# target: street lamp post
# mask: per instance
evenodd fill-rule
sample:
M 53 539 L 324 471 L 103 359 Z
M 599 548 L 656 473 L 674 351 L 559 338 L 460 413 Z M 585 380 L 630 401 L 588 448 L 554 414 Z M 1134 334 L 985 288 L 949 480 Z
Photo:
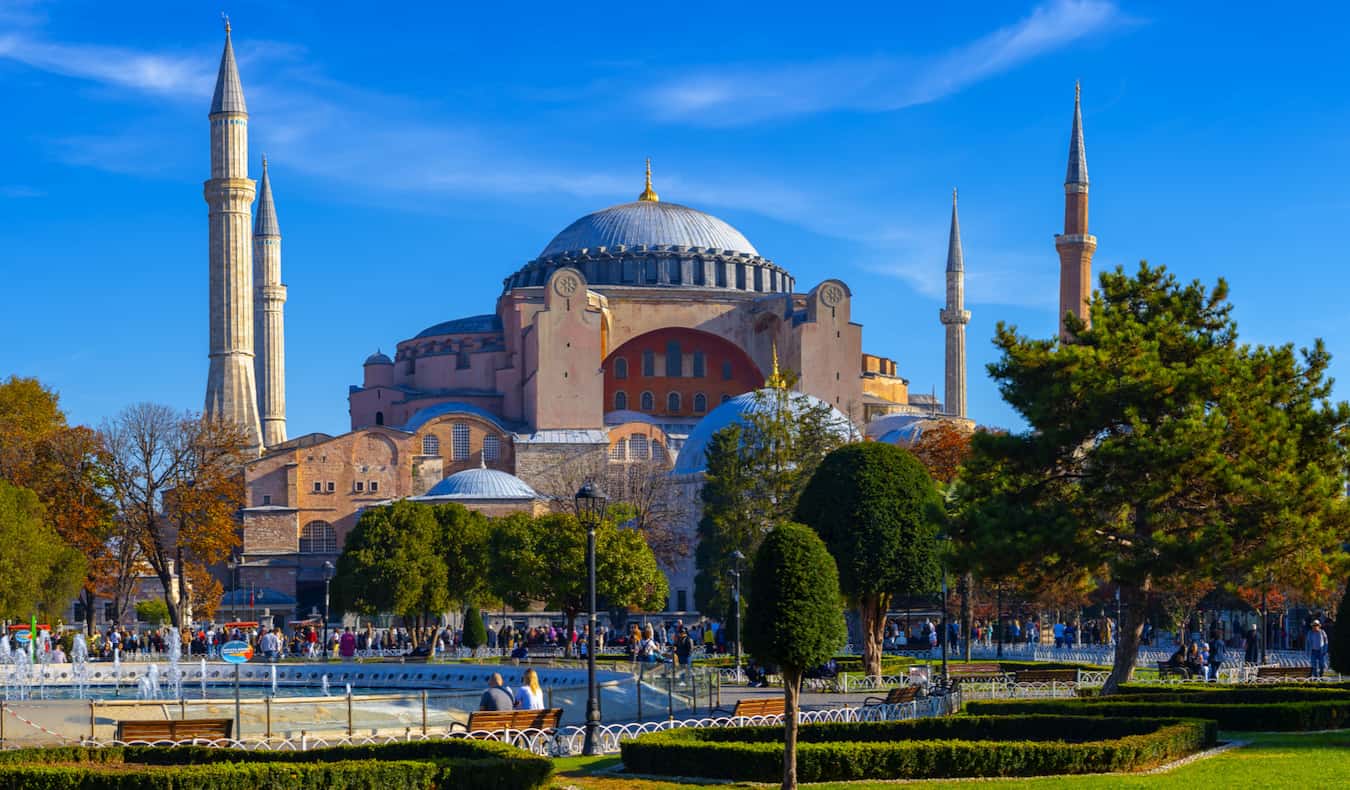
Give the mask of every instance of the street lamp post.
M 325 561 L 323 565 L 325 576 L 324 580 L 325 586 L 325 603 L 323 617 L 324 661 L 327 662 L 329 658 L 329 648 L 328 631 L 330 615 L 330 588 L 331 580 L 334 574 L 334 567 L 332 561 Z
M 574 497 L 577 518 L 582 521 L 587 530 L 588 600 L 587 659 L 587 682 L 588 688 L 583 755 L 594 756 L 599 753 L 597 738 L 600 719 L 595 653 L 597 628 L 596 603 L 596 531 L 604 517 L 607 500 L 603 492 L 588 479 Z
M 730 555 L 733 562 L 733 566 L 731 571 L 733 578 L 733 611 L 735 619 L 735 666 L 736 672 L 735 677 L 739 681 L 742 676 L 742 649 L 741 606 L 740 591 L 741 563 L 747 558 L 738 548 Z
M 936 537 L 944 548 L 939 557 L 941 566 L 941 603 L 942 607 L 941 628 L 942 668 L 943 685 L 946 686 L 949 678 L 948 671 L 948 643 L 950 636 L 950 629 L 948 621 L 948 585 L 945 550 L 950 540 L 950 535 L 943 533 Z

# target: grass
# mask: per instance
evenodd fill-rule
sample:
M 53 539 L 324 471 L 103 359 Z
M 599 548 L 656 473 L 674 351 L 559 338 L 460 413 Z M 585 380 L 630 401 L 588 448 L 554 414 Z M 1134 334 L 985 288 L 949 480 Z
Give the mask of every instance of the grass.
M 1198 787 L 1267 788 L 1330 787 L 1350 776 L 1350 729 L 1332 732 L 1304 734 L 1290 733 L 1221 733 L 1220 740 L 1250 740 L 1248 745 L 1182 766 L 1164 774 L 1148 776 L 1106 775 L 1073 777 L 1069 780 L 1074 788 L 1173 788 L 1188 790 Z M 568 758 L 556 760 L 555 788 L 576 787 L 585 790 L 687 790 L 692 784 L 638 780 L 604 772 L 620 762 L 617 756 L 591 758 Z M 982 786 L 1011 790 L 1018 788 L 1045 788 L 1066 786 L 1065 778 L 1053 777 L 1038 779 L 979 780 Z M 896 787 L 895 783 L 877 782 L 805 784 L 815 790 L 879 790 Z M 913 782 L 926 788 L 969 788 L 970 781 L 933 781 Z M 717 783 L 720 788 L 761 788 L 765 785 Z

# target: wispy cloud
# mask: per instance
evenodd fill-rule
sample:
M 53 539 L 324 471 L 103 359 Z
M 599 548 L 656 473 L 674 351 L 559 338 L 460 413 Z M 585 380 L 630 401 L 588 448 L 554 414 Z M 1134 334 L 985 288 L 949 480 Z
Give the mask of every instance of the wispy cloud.
M 16 61 L 43 71 L 130 89 L 154 95 L 182 97 L 209 95 L 213 84 L 214 68 L 208 59 L 192 55 L 153 54 L 124 48 L 88 45 L 69 45 L 48 42 L 20 33 L 0 34 L 0 57 Z
M 645 94 L 650 110 L 664 120 L 697 122 L 712 125 L 741 125 L 769 119 L 832 111 L 891 111 L 930 102 L 1079 40 L 1132 22 L 1111 0 L 1056 0 L 1035 8 L 1027 18 L 942 54 L 924 57 L 887 55 L 762 66 L 723 67 L 672 79 Z

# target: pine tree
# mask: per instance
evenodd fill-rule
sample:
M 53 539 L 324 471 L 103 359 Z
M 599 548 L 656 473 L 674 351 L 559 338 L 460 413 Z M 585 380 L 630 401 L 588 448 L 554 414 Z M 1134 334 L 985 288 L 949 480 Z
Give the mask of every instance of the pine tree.
M 487 641 L 486 629 L 481 612 L 476 606 L 469 606 L 465 613 L 461 639 L 461 643 L 464 647 L 474 650 L 485 645 Z

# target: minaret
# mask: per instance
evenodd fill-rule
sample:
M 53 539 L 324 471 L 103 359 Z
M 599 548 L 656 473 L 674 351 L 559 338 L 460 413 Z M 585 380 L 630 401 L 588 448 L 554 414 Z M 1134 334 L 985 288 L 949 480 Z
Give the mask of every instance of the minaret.
M 1063 316 L 1067 313 L 1071 313 L 1088 322 L 1092 283 L 1091 263 L 1098 240 L 1088 232 L 1089 183 L 1082 129 L 1080 87 L 1076 82 L 1074 112 L 1065 185 L 1065 221 L 1063 234 L 1057 235 L 1055 245 L 1061 261 L 1059 323 L 1061 338 L 1067 339 Z
M 256 284 L 254 309 L 256 353 L 254 366 L 258 388 L 258 410 L 261 420 L 263 443 L 269 448 L 286 441 L 284 319 L 283 312 L 287 291 L 281 280 L 281 236 L 275 210 L 266 155 L 262 159 L 262 175 L 253 234 L 254 280 Z
M 964 265 L 957 208 L 957 193 L 954 188 L 946 270 L 946 307 L 940 311 L 940 319 L 945 328 L 946 339 L 944 409 L 947 415 L 965 418 L 967 397 L 966 376 L 966 325 L 970 319 L 970 312 L 964 308 Z
M 209 418 L 230 420 L 243 427 L 250 447 L 256 450 L 262 446 L 253 363 L 253 280 L 250 224 L 255 185 L 247 176 L 247 113 L 230 38 L 229 20 L 225 20 L 225 44 L 210 112 L 211 178 L 204 184 L 204 196 L 209 208 L 209 368 L 204 414 Z

